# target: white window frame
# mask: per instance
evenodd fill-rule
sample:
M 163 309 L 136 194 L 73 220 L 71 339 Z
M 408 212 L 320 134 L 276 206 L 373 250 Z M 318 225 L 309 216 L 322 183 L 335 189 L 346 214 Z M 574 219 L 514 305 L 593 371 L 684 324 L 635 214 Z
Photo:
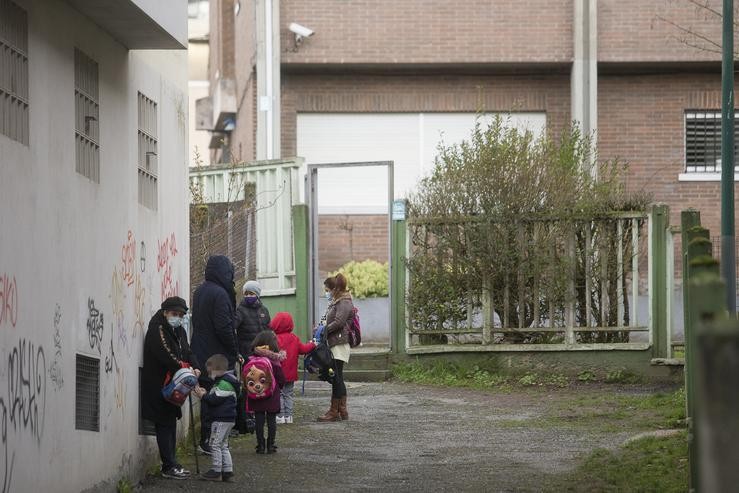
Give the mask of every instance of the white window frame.
M 698 170 L 707 166 L 689 166 L 687 162 L 688 146 L 688 142 L 687 127 L 689 119 L 721 119 L 721 110 L 688 110 L 684 112 L 684 127 L 683 131 L 684 139 L 684 161 L 683 172 L 679 174 L 678 181 L 691 182 L 716 182 L 721 181 L 721 165 L 720 158 L 717 159 L 714 170 Z M 735 171 L 734 180 L 739 182 L 739 166 L 735 164 Z M 735 119 L 739 119 L 739 110 L 735 114 Z
M 140 205 L 156 211 L 158 207 L 158 103 L 139 91 L 137 96 L 138 118 L 138 144 L 137 163 L 138 201 Z
M 27 12 L 11 0 L 0 1 L 0 134 L 27 146 L 29 145 L 29 78 L 28 55 L 28 16 Z
M 75 106 L 75 168 L 78 173 L 99 184 L 100 180 L 100 131 L 99 84 L 99 65 L 95 60 L 76 47 L 74 54 Z

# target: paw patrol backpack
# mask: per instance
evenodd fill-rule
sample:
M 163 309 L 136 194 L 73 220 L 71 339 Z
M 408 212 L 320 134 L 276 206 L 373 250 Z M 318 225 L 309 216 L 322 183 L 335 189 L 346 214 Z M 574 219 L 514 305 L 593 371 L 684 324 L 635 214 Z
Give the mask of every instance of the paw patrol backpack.
M 251 356 L 242 369 L 242 384 L 246 394 L 247 398 L 257 400 L 269 398 L 276 391 L 277 383 L 273 374 L 272 363 L 267 357 Z

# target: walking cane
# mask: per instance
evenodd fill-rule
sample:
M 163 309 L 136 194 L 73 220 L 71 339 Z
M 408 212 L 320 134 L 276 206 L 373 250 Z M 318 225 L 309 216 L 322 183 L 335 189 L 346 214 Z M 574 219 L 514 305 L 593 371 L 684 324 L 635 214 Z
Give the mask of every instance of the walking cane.
M 196 472 L 198 474 L 200 474 L 199 469 L 199 462 L 197 446 L 197 441 L 195 435 L 195 427 L 194 414 L 192 400 L 192 395 L 190 394 L 188 395 L 190 414 L 190 429 L 193 443 L 195 460 Z

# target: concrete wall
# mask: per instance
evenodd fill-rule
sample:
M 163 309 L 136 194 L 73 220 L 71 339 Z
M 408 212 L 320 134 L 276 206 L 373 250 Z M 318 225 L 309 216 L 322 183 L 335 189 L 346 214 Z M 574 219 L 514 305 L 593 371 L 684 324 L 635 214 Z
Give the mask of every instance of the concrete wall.
M 30 143 L 27 147 L 0 135 L 0 361 L 0 427 L 0 491 L 78 491 L 107 480 L 140 475 L 153 457 L 155 438 L 139 436 L 138 368 L 142 363 L 142 342 L 147 323 L 165 295 L 188 293 L 187 98 L 187 64 L 185 51 L 129 51 L 62 1 L 18 0 L 29 13 Z M 75 172 L 74 101 L 74 50 L 75 46 L 99 62 L 100 81 L 100 184 L 95 183 Z M 138 205 L 137 195 L 137 93 L 139 89 L 159 104 L 159 204 L 157 212 Z M 75 354 L 100 358 L 100 432 L 75 430 Z M 96 325 L 92 305 L 100 314 Z

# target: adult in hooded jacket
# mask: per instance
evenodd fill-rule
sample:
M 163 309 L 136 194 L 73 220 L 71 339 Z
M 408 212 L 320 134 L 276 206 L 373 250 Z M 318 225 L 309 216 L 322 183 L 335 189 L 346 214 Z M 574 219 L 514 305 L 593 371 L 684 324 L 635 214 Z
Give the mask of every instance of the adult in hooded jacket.
M 199 361 L 207 361 L 213 354 L 224 354 L 229 362 L 229 368 L 233 369 L 237 358 L 238 350 L 233 323 L 235 306 L 234 269 L 232 262 L 225 256 L 218 255 L 209 257 L 205 271 L 205 280 L 193 293 L 192 319 L 193 333 L 191 347 Z M 206 453 L 210 452 L 209 444 L 210 416 L 207 403 L 201 400 L 201 450 Z M 205 375 L 201 375 L 200 384 L 208 391 L 212 385 L 212 381 Z

